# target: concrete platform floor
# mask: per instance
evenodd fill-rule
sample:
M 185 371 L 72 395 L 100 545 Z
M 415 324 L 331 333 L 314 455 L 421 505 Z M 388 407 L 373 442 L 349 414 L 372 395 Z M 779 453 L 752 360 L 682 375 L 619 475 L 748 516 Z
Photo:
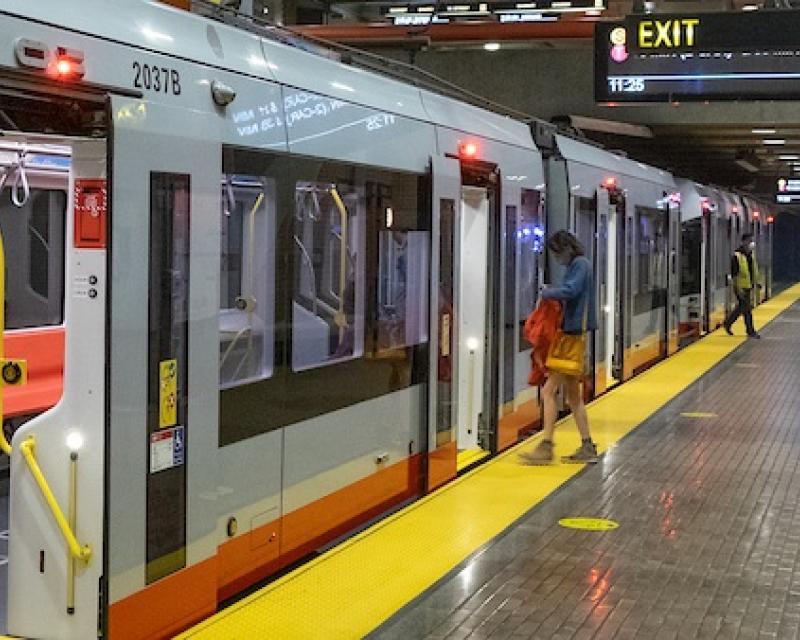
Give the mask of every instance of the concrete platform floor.
M 800 304 L 796 304 L 763 331 L 763 340 L 748 342 L 605 454 L 604 458 L 547 498 L 501 537 L 493 541 L 378 628 L 370 638 L 490 639 L 687 638 L 800 638 L 800 322 Z M 559 518 L 576 516 L 607 517 L 619 522 L 619 529 L 603 532 L 569 530 L 558 525 Z

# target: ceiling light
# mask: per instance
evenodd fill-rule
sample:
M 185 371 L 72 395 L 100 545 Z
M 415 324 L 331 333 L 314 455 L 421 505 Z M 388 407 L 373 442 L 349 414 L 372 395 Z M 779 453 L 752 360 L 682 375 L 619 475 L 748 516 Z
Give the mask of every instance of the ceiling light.
M 493 52 L 499 50 L 501 46 L 500 43 L 494 42 L 488 42 L 484 44 L 483 48 L 487 51 Z
M 758 10 L 758 6 L 754 4 L 748 4 L 743 6 L 741 10 L 744 11 L 753 11 Z
M 755 128 L 751 130 L 753 134 L 764 135 L 773 135 L 777 132 L 776 131 L 775 129 L 767 128 Z
M 800 160 L 800 156 L 798 155 L 780 155 L 778 156 L 780 160 L 789 161 L 793 161 Z
M 764 145 L 771 145 L 776 146 L 785 144 L 785 139 L 778 139 L 772 138 L 774 139 L 765 139 L 762 141 Z

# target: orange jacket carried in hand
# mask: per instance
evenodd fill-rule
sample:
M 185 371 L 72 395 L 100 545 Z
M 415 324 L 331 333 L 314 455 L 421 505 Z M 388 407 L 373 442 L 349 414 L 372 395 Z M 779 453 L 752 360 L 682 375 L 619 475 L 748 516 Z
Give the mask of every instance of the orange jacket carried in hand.
M 540 299 L 539 303 L 532 313 L 528 316 L 523 329 L 523 337 L 534 346 L 531 355 L 532 364 L 528 382 L 532 386 L 542 385 L 546 381 L 547 373 L 545 365 L 550 346 L 561 326 L 562 316 L 562 308 L 559 301 L 552 299 L 544 300 Z

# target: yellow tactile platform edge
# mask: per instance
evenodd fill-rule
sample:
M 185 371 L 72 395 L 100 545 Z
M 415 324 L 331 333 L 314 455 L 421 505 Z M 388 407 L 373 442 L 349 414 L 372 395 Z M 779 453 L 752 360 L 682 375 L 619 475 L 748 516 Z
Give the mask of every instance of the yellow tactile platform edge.
M 534 447 L 536 437 L 517 446 L 262 589 L 178 637 L 196 639 L 346 639 L 363 637 L 528 511 L 582 469 L 580 465 L 524 466 L 517 462 L 517 452 Z M 593 402 L 588 408 L 593 434 L 600 449 L 605 451 L 741 345 L 743 338 L 731 338 L 717 331 Z M 755 309 L 756 326 L 762 327 L 800 298 L 800 285 L 796 285 Z M 557 433 L 557 457 L 577 447 L 579 437 L 567 418 Z M 613 514 L 574 514 L 586 516 L 604 516 L 613 518 Z

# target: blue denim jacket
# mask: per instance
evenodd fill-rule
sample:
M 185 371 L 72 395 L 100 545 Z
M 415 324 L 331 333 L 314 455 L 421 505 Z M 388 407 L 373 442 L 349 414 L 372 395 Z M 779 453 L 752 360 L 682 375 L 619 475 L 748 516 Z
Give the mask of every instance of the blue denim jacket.
M 593 281 L 591 264 L 585 256 L 576 256 L 568 267 L 561 286 L 544 289 L 541 294 L 543 299 L 556 299 L 564 302 L 564 311 L 562 329 L 565 333 L 577 334 L 582 333 L 584 310 L 588 304 L 588 311 L 586 319 L 586 330 L 591 331 L 597 329 Z

